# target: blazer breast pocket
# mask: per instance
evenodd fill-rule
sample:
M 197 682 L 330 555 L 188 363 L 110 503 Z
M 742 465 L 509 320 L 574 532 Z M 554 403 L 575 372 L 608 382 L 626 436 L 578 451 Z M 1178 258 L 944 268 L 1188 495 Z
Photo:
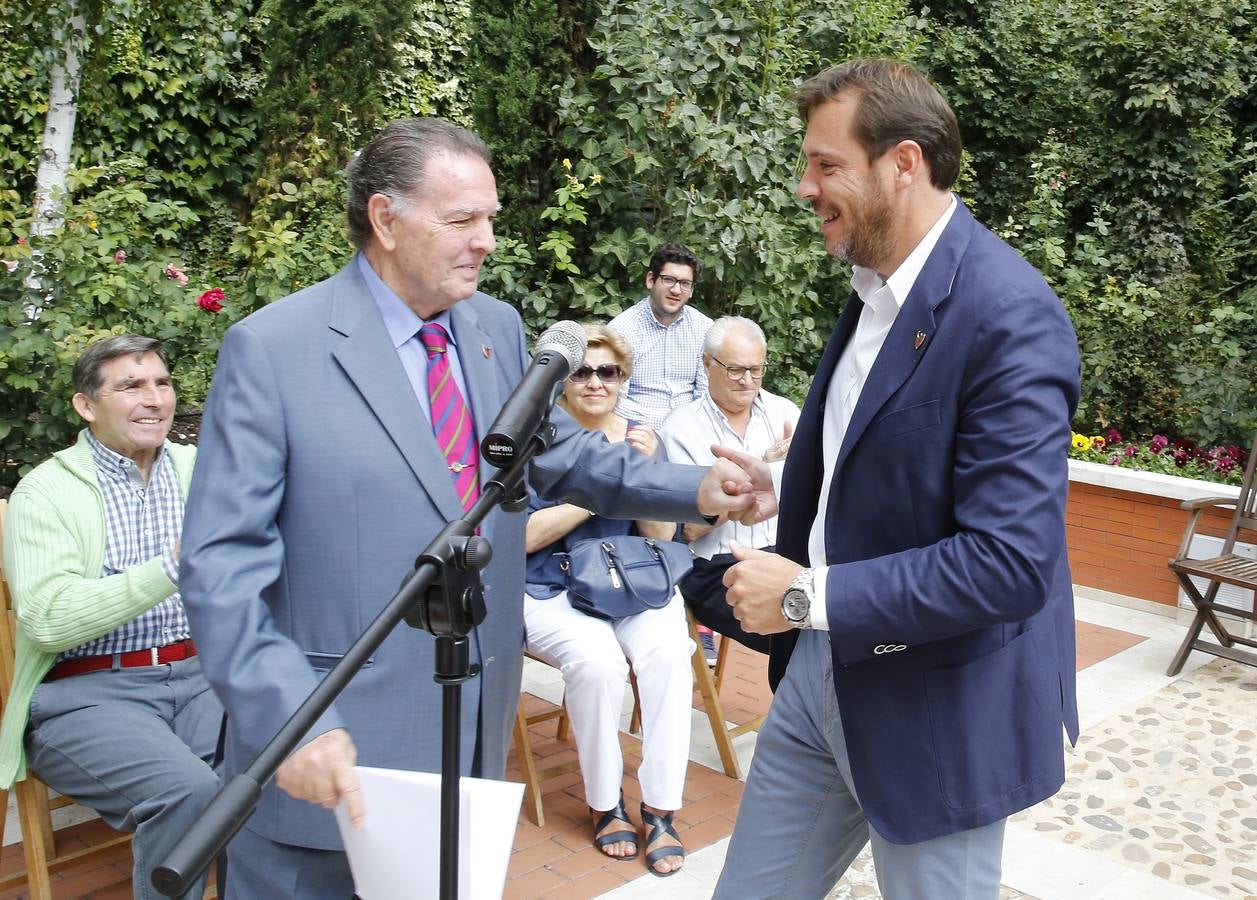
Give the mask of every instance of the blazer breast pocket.
M 936 399 L 894 410 L 877 420 L 872 429 L 880 437 L 892 437 L 936 426 L 941 424 L 941 400 Z
M 343 657 L 343 653 L 335 653 L 306 650 L 304 653 L 309 664 L 314 670 L 322 672 L 328 671 L 338 664 Z M 369 657 L 362 665 L 362 669 L 373 667 L 375 662 L 374 657 Z

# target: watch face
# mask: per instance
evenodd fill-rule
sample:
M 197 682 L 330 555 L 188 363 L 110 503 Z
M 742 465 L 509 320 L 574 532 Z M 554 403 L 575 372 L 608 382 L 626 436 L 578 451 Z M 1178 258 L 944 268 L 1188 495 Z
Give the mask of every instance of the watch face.
M 783 599 L 783 614 L 788 621 L 795 622 L 801 622 L 806 618 L 810 605 L 807 597 L 801 590 L 791 589 L 786 592 Z

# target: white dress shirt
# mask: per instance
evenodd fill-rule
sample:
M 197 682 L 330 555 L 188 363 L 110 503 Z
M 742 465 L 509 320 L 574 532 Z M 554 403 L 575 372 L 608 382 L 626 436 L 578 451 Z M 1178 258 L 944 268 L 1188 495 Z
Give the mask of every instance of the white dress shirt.
M 835 465 L 848 426 L 870 371 L 900 310 L 956 208 L 956 200 L 953 195 L 948 207 L 900 266 L 884 281 L 874 270 L 853 266 L 852 285 L 864 305 L 853 333 L 839 360 L 828 386 L 822 428 L 823 481 L 816 515 L 809 536 L 809 563 L 814 569 L 814 597 L 811 607 L 811 628 L 829 630 L 825 590 L 827 575 L 824 528 Z

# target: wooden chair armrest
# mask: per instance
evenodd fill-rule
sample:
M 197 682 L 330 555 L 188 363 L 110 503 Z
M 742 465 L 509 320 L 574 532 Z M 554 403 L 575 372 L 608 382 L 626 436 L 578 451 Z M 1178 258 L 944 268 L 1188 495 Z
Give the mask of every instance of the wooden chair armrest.
M 1204 498 L 1196 501 L 1184 501 L 1183 508 L 1191 510 L 1179 547 L 1172 562 L 1189 558 L 1188 554 L 1194 537 L 1197 525 L 1202 513 L 1213 505 L 1205 501 L 1214 500 L 1225 500 L 1229 498 Z
M 1236 498 L 1225 496 L 1213 496 L 1182 501 L 1181 508 L 1185 510 L 1201 510 L 1211 507 L 1227 507 L 1234 509 L 1237 502 Z

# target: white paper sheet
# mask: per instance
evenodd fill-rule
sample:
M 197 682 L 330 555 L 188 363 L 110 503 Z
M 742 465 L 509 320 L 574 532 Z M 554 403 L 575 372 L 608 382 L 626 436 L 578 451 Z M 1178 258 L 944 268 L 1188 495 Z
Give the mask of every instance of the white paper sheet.
M 335 811 L 354 879 L 356 893 L 364 900 L 425 900 L 439 895 L 440 774 L 357 767 L 366 813 L 366 824 L 360 832 L 351 826 L 341 804 Z M 523 784 L 465 777 L 460 780 L 459 900 L 496 900 L 502 895 L 523 793 Z

